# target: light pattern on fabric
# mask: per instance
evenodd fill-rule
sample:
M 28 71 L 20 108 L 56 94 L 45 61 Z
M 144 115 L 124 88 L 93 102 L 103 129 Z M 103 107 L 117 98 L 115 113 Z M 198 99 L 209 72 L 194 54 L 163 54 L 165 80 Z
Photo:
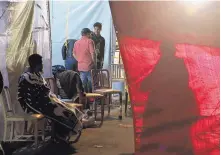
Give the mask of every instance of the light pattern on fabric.
M 131 101 L 132 104 L 134 125 L 135 139 L 135 143 L 136 149 L 139 149 L 140 141 L 140 136 L 142 132 L 143 122 L 143 115 L 147 100 L 148 100 L 148 92 L 142 92 L 140 91 L 140 87 L 142 82 L 153 70 L 155 66 L 160 58 L 160 43 L 158 42 L 149 40 L 125 37 L 126 38 L 122 38 L 119 40 L 120 46 L 120 50 L 122 57 L 126 74 L 128 85 Z
M 219 48 L 212 48 L 203 46 L 199 46 L 184 44 L 176 44 L 176 56 L 183 59 L 189 74 L 189 85 L 190 89 L 194 92 L 197 102 L 200 114 L 202 118 L 194 124 L 191 129 L 191 135 L 195 153 L 195 155 L 219 155 L 220 153 L 220 119 L 220 57 Z

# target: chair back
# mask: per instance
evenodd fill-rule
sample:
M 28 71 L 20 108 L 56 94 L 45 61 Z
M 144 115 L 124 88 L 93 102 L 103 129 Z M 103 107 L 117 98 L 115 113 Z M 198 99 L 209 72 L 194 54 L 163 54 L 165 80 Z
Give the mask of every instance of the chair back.
M 7 117 L 8 116 L 12 116 L 14 113 L 14 111 L 12 107 L 10 93 L 9 94 L 9 89 L 6 87 L 5 86 L 0 96 L 0 102 L 3 112 L 3 116 L 5 120 Z
M 124 69 L 123 64 L 111 64 L 111 75 L 112 81 L 121 80 L 125 80 Z
M 95 89 L 100 89 L 111 88 L 110 79 L 110 75 L 108 70 L 106 69 L 93 69 L 92 71 L 91 69 L 92 83 L 92 91 L 97 90 Z

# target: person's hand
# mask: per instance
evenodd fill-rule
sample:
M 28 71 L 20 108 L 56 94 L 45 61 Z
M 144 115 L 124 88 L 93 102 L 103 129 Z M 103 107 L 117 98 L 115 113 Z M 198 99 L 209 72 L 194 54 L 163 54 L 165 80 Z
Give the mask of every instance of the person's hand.
M 49 97 L 53 98 L 57 98 L 57 97 L 54 93 L 50 92 L 49 93 Z
M 86 93 L 85 92 L 81 92 L 80 95 L 81 97 L 85 97 L 86 95 Z
M 94 61 L 94 64 L 93 69 L 97 69 L 97 65 Z

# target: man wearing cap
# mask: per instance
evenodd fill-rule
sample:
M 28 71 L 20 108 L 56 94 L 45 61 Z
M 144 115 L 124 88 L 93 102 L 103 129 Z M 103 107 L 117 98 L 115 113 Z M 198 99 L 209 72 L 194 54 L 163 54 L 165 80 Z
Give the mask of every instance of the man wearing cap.
M 83 30 L 82 28 L 81 35 L 82 35 L 81 39 L 75 42 L 73 52 L 73 56 L 74 54 L 78 62 L 78 71 L 80 72 L 80 76 L 86 92 L 92 92 L 91 75 L 90 70 L 91 72 L 91 69 L 95 68 L 96 63 L 95 62 L 95 49 L 93 40 L 90 39 L 91 33 L 90 29 L 86 28 L 84 28 Z

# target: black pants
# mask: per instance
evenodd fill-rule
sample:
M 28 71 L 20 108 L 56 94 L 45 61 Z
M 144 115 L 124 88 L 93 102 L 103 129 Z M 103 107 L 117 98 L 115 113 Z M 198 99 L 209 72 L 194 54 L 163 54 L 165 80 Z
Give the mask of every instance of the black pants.
M 97 69 L 103 69 L 103 62 L 97 62 Z

